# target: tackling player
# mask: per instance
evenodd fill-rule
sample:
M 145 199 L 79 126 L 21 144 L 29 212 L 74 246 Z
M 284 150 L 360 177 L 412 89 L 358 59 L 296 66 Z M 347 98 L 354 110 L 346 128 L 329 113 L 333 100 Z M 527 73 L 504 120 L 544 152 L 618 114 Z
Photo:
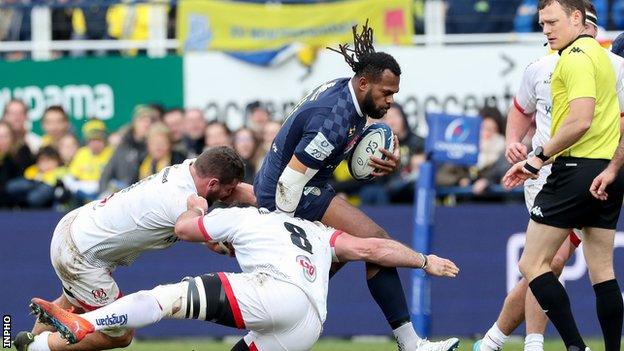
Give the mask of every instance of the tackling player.
M 536 131 L 531 143 L 534 151 L 550 139 L 551 118 L 550 111 L 552 107 L 550 83 L 550 78 L 560 56 L 554 52 L 530 64 L 525 71 L 520 88 L 508 115 L 507 130 L 507 143 L 506 158 L 512 164 L 527 159 L 526 146 L 521 142 L 531 127 L 533 114 L 535 116 Z M 489 329 L 483 339 L 477 341 L 473 347 L 473 351 L 489 351 L 500 350 L 510 334 L 526 319 L 525 351 L 543 351 L 544 337 L 543 336 L 548 320 L 528 287 L 527 281 L 523 278 L 508 294 L 496 323 Z M 582 232 L 576 229 L 563 244 L 556 254 L 551 264 L 552 271 L 560 275 L 567 261 L 581 242 Z M 526 207 L 530 211 L 536 196 L 544 185 L 550 172 L 551 165 L 546 165 L 540 170 L 538 179 L 527 179 L 524 185 Z M 620 111 L 624 111 L 624 87 L 621 82 L 624 77 L 624 59 L 616 54 L 609 52 L 609 57 L 617 76 L 617 88 Z M 586 18 L 585 33 L 595 38 L 597 34 L 597 19 L 595 7 L 589 0 L 585 0 Z
M 61 282 L 62 294 L 54 303 L 61 308 L 72 309 L 78 312 L 95 310 L 116 300 L 121 296 L 120 289 L 111 275 L 118 265 L 129 265 L 142 253 L 148 250 L 167 248 L 182 238 L 174 234 L 174 228 L 179 216 L 188 209 L 207 210 L 207 200 L 212 201 L 228 198 L 244 176 L 244 167 L 242 159 L 233 149 L 226 147 L 207 148 L 197 159 L 187 160 L 180 164 L 169 167 L 104 199 L 89 203 L 65 215 L 56 226 L 50 248 L 50 253 L 52 264 Z M 128 346 L 134 334 L 127 330 L 107 331 L 107 334 L 95 333 L 76 345 L 69 345 L 56 333 L 52 333 L 42 324 L 36 323 L 31 333 L 22 332 L 17 335 L 14 344 L 18 350 L 40 351 L 83 350 L 101 350 Z
M 393 240 L 374 238 L 361 239 L 323 225 L 254 207 L 213 208 L 207 215 L 201 215 L 201 210 L 190 209 L 179 217 L 175 227 L 176 235 L 184 240 L 201 242 L 206 241 L 229 242 L 234 248 L 242 273 L 225 273 L 207 274 L 128 295 L 98 310 L 80 315 L 72 314 L 55 305 L 39 299 L 33 299 L 33 309 L 45 321 L 55 326 L 73 343 L 95 330 L 103 331 L 112 328 L 137 328 L 155 323 L 163 318 L 204 320 L 251 331 L 232 348 L 237 351 L 250 350 L 272 351 L 281 350 L 309 350 L 320 336 L 326 316 L 326 304 L 330 267 L 333 261 L 363 260 L 385 266 L 421 268 L 431 275 L 454 277 L 460 272 L 453 262 L 436 256 L 420 254 Z
M 375 52 L 373 45 L 373 30 L 366 24 L 359 35 L 353 27 L 355 48 L 351 49 L 346 45 L 340 45 L 338 52 L 342 54 L 355 73 L 354 77 L 337 79 L 319 86 L 297 104 L 287 118 L 275 139 L 254 181 L 254 191 L 259 206 L 314 221 L 320 221 L 326 225 L 363 237 L 390 237 L 383 229 L 362 212 L 339 197 L 328 183 L 336 166 L 345 158 L 359 138 L 368 118 L 381 119 L 394 101 L 394 94 L 398 93 L 401 70 L 397 62 L 391 55 L 381 52 Z M 400 279 L 395 268 L 382 268 L 373 264 L 367 264 L 367 284 L 373 297 L 382 310 L 392 329 L 401 350 L 451 350 L 457 347 L 459 340 L 455 338 L 436 343 L 421 339 L 414 331 Z M 399 167 L 400 151 L 398 140 L 395 135 L 394 153 L 382 150 L 387 160 L 371 157 L 370 164 L 376 169 L 373 176 L 384 176 Z

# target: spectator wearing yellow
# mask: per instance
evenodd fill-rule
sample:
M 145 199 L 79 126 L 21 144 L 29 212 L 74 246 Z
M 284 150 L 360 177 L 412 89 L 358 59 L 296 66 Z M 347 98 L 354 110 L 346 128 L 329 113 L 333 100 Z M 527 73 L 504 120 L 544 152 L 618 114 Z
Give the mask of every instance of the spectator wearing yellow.
M 124 4 L 119 4 L 111 6 L 108 10 L 106 16 L 108 27 L 108 33 L 110 37 L 122 40 L 147 40 L 149 37 L 149 28 L 151 19 L 151 8 L 155 6 L 165 6 L 165 11 L 169 11 L 169 7 L 162 3 L 164 1 L 150 1 L 153 3 L 144 3 L 128 5 Z M 133 56 L 137 54 L 138 49 L 129 49 L 126 54 Z
M 25 170 L 23 177 L 14 179 L 8 182 L 6 189 L 7 194 L 13 198 L 19 206 L 30 207 L 49 207 L 53 205 L 55 198 L 55 188 L 66 172 L 66 168 L 62 166 L 62 161 L 57 150 L 50 146 L 45 146 L 40 149 L 36 157 L 36 163 Z
M 186 159 L 184 155 L 177 151 L 172 150 L 172 141 L 171 132 L 164 123 L 159 122 L 153 124 L 150 128 L 147 135 L 147 155 L 140 164 L 139 171 L 139 179 L 143 179 L 162 170 L 164 168 L 171 165 L 180 163 Z
M 99 188 L 99 181 L 103 170 L 113 153 L 113 148 L 107 145 L 107 134 L 105 124 L 99 120 L 92 120 L 84 124 L 82 130 L 86 145 L 78 150 L 69 166 L 69 174 L 63 178 L 64 185 L 72 194 L 78 202 L 82 202 L 95 199 L 97 196 Z
M 59 140 L 66 134 L 70 133 L 70 124 L 68 116 L 62 107 L 58 105 L 48 106 L 44 112 L 42 119 L 42 128 L 44 132 L 42 139 L 42 146 L 53 146 L 57 148 Z

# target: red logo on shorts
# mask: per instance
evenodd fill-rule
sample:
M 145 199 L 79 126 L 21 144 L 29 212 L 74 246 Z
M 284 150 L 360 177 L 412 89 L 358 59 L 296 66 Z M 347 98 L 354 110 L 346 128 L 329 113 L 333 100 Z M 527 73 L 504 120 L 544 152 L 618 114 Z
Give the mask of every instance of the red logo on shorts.
M 304 275 L 307 280 L 311 282 L 314 282 L 316 278 L 316 269 L 314 265 L 307 256 L 299 255 L 296 259 L 298 263 L 298 264 L 302 266 Z
M 99 303 L 103 303 L 107 301 L 108 299 L 108 297 L 106 293 L 103 288 L 99 288 L 101 289 L 95 289 L 91 291 L 92 294 L 96 302 L 97 301 Z

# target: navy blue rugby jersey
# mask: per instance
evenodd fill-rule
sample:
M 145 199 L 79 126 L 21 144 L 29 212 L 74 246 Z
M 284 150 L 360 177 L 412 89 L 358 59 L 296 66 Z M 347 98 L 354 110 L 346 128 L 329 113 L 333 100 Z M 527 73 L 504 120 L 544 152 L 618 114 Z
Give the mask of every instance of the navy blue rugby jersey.
M 366 123 L 366 118 L 360 110 L 356 97 L 350 82 L 351 78 L 340 78 L 326 83 L 318 87 L 299 102 L 293 109 L 285 121 L 275 139 L 254 181 L 254 192 L 269 193 L 275 194 L 276 183 L 294 154 L 308 168 L 320 170 L 307 185 L 312 186 L 321 186 L 326 184 L 331 177 L 335 168 L 348 154 L 360 136 Z

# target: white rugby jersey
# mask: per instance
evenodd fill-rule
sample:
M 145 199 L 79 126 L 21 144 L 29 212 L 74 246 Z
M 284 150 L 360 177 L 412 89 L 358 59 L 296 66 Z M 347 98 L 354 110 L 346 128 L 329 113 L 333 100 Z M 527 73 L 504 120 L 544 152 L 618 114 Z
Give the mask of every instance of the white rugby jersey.
M 333 245 L 337 236 L 343 232 L 325 226 L 318 222 L 312 222 L 282 214 L 252 207 L 233 207 L 214 209 L 203 217 L 198 217 L 198 224 L 207 240 L 226 241 L 233 245 L 238 263 L 244 273 L 263 272 L 277 279 L 296 285 L 304 291 L 317 311 L 321 322 L 325 322 L 329 274 L 333 256 Z
M 187 210 L 186 201 L 190 195 L 198 193 L 190 172 L 190 165 L 195 160 L 189 159 L 180 164 L 168 167 L 102 200 L 97 200 L 83 206 L 71 227 L 72 238 L 79 251 L 92 262 L 113 266 L 131 264 L 143 251 L 166 248 L 179 240 L 173 231 L 178 217 Z
M 524 72 L 521 85 L 514 99 L 514 104 L 518 110 L 527 115 L 535 113 L 536 125 L 536 129 L 535 134 L 532 140 L 532 149 L 543 145 L 550 139 L 552 102 L 551 91 L 551 80 L 552 74 L 558 62 L 559 56 L 555 51 L 530 64 Z M 624 79 L 624 58 L 607 51 L 616 75 L 617 86 L 616 86 L 620 107 L 620 111 L 624 111 L 624 84 L 622 80 Z M 547 177 L 550 173 L 551 166 L 547 165 L 540 170 L 539 178 L 535 180 L 529 179 L 525 183 L 545 183 Z

